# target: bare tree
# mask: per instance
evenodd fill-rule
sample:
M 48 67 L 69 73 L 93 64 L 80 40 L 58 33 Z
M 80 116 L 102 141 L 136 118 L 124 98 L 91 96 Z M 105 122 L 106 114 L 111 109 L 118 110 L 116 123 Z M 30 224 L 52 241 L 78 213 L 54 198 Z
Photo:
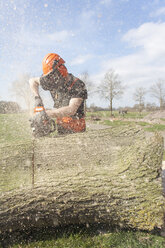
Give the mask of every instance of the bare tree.
M 157 104 L 155 102 L 153 103 L 146 103 L 146 110 L 149 111 L 153 111 L 158 110 L 159 107 L 155 105 Z
M 89 75 L 87 71 L 85 71 L 80 74 L 80 78 L 85 84 L 87 89 L 88 95 L 89 97 L 93 92 L 92 93 L 93 88 L 93 84 L 89 77 Z M 85 103 L 85 112 L 86 114 L 87 107 L 86 100 Z
M 22 101 L 23 100 L 28 110 L 30 110 L 32 106 L 33 100 L 31 91 L 29 85 L 29 81 L 30 75 L 28 74 L 21 74 L 16 80 L 12 82 L 12 86 L 11 86 L 10 90 L 12 94 L 12 96 L 14 96 L 18 99 Z
M 113 69 L 110 69 L 105 75 L 103 80 L 101 84 L 98 88 L 99 91 L 101 96 L 105 99 L 109 101 L 110 107 L 111 116 L 112 116 L 113 102 L 114 99 L 120 99 L 120 98 L 124 92 L 124 87 L 119 79 L 118 73 L 117 75 Z
M 163 107 L 163 103 L 165 102 L 165 80 L 160 79 L 156 82 L 158 83 L 153 84 L 150 89 L 151 96 L 155 98 L 159 101 L 159 106 L 161 111 Z
M 144 101 L 146 92 L 145 88 L 141 87 L 138 88 L 137 87 L 133 95 L 134 100 L 138 103 L 139 112 L 141 112 L 144 107 Z
M 88 93 L 88 95 L 91 95 L 92 93 L 93 88 L 93 84 L 91 80 L 90 81 L 89 73 L 86 71 L 85 71 L 80 74 L 80 78 L 86 85 Z

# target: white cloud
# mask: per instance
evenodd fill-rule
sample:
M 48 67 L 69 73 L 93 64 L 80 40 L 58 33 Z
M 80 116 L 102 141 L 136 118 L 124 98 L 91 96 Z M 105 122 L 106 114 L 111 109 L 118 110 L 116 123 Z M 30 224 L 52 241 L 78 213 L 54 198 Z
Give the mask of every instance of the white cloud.
M 111 3 L 113 1 L 111 0 L 101 0 L 100 4 L 107 5 Z
M 47 39 L 51 40 L 49 41 L 54 41 L 58 42 L 61 41 L 65 41 L 68 37 L 72 35 L 73 37 L 73 32 L 70 32 L 66 30 L 62 30 L 62 31 L 51 33 L 53 34 L 48 34 L 47 37 Z
M 83 64 L 94 57 L 92 56 L 94 55 L 88 54 L 84 55 L 80 55 L 75 58 L 71 61 L 71 65 L 74 65 Z
M 156 11 L 151 13 L 150 15 L 151 17 L 155 17 L 163 15 L 165 15 L 165 7 L 162 7 L 156 10 Z
M 11 35 L 12 39 L 12 43 L 11 46 L 7 45 L 8 49 L 7 48 L 7 53 L 9 53 L 11 60 L 11 64 L 10 62 L 8 66 L 13 75 L 13 77 L 20 71 L 30 71 L 33 75 L 33 73 L 37 73 L 41 74 L 42 69 L 41 62 L 42 59 L 46 53 L 51 52 L 57 52 L 57 53 L 62 50 L 61 47 L 65 46 L 66 48 L 66 44 L 70 44 L 70 38 L 72 38 L 74 32 L 70 32 L 66 30 L 61 30 L 60 32 L 48 33 L 41 33 L 32 31 L 25 29 L 20 29 L 19 32 L 12 33 Z
M 156 59 L 156 57 L 158 57 L 162 55 L 164 56 L 165 54 L 165 48 L 164 44 L 165 36 L 165 23 L 146 23 L 137 28 L 138 29 L 133 29 L 128 32 L 124 35 L 123 40 L 127 41 L 131 45 L 134 47 L 141 47 L 146 54 L 151 58 Z
M 132 46 L 140 49 L 135 49 L 135 52 L 129 55 L 116 58 L 117 59 L 112 59 L 107 62 L 103 64 L 103 67 L 106 71 L 110 66 L 119 71 L 124 77 L 130 75 L 135 76 L 135 78 L 143 76 L 150 78 L 154 75 L 154 79 L 156 70 L 163 75 L 165 67 L 165 48 L 164 44 L 165 36 L 165 23 L 147 23 L 140 26 L 139 28 L 130 30 L 123 36 L 123 40 L 128 42 Z
M 136 87 L 142 86 L 148 88 L 160 78 L 165 79 L 165 48 L 164 44 L 165 36 L 165 23 L 145 23 L 137 28 L 129 31 L 124 35 L 122 41 L 126 41 L 131 47 L 135 48 L 130 55 L 118 57 L 114 59 L 111 59 L 102 63 L 102 70 L 99 74 L 95 75 L 95 82 L 99 82 L 104 75 L 108 69 L 113 68 L 119 75 L 123 83 L 128 86 L 128 89 L 122 104 L 130 105 L 129 104 L 133 104 L 133 100 L 131 95 Z M 122 102 L 119 102 L 119 106 L 122 103 Z
M 23 29 L 24 30 L 20 30 L 18 33 L 14 33 L 13 36 L 16 41 L 21 44 L 25 46 L 29 46 L 27 45 L 34 46 L 39 46 L 46 45 L 50 44 L 63 42 L 67 40 L 68 38 L 73 36 L 73 32 L 71 32 L 67 30 L 57 31 L 53 33 L 46 33 L 40 34 L 42 33 L 33 32 Z
M 81 33 L 84 29 L 86 31 L 90 29 L 90 30 L 95 27 L 95 18 L 97 13 L 93 10 L 83 10 L 79 16 L 79 30 L 76 30 L 80 32 L 81 30 Z

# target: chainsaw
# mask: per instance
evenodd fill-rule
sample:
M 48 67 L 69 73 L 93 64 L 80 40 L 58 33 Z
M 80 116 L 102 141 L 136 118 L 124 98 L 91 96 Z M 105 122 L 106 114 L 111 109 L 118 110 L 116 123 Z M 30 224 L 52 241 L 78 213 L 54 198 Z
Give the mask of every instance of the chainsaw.
M 45 109 L 42 103 L 42 101 L 40 97 L 35 97 L 35 101 L 34 116 L 29 120 L 31 124 L 32 132 L 33 136 L 37 138 L 41 137 L 46 136 L 55 131 L 56 129 L 56 125 L 54 120 L 49 117 L 46 113 Z

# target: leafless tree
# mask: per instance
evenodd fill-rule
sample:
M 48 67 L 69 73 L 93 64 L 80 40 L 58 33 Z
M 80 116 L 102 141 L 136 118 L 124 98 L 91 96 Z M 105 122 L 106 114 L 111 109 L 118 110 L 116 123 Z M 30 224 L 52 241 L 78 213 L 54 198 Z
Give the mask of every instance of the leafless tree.
M 150 103 L 146 103 L 146 110 L 149 111 L 155 111 L 159 109 L 159 107 L 155 105 L 157 104 L 155 102 L 153 103 L 148 102 Z
M 31 91 L 29 85 L 29 81 L 30 75 L 28 74 L 22 74 L 14 81 L 13 81 L 11 86 L 10 91 L 13 97 L 14 95 L 19 102 L 19 100 L 21 101 L 23 100 L 28 110 L 30 110 L 32 108 L 33 100 Z
M 87 88 L 88 94 L 89 95 L 91 95 L 93 90 L 93 84 L 91 80 L 90 79 L 89 73 L 86 71 L 85 71 L 80 74 L 80 78 L 85 84 Z
M 81 73 L 79 77 L 85 84 L 87 89 L 88 95 L 89 97 L 93 92 L 93 84 L 91 80 L 90 81 L 89 73 L 86 71 L 85 71 Z M 85 113 L 86 111 L 87 107 L 86 104 L 86 100 L 85 102 Z
M 163 107 L 163 103 L 165 102 L 165 80 L 160 79 L 156 82 L 158 83 L 153 84 L 150 89 L 151 96 L 155 98 L 159 101 L 159 106 L 161 111 Z
M 118 73 L 117 75 L 113 69 L 109 69 L 111 70 L 108 70 L 103 79 L 101 84 L 98 88 L 99 91 L 101 96 L 105 99 L 109 101 L 111 116 L 113 115 L 112 112 L 113 107 L 113 103 L 114 99 L 120 99 L 124 92 L 125 87 L 124 87 L 119 79 Z
M 133 95 L 134 100 L 137 102 L 139 110 L 140 113 L 144 107 L 144 101 L 146 92 L 145 88 L 141 87 L 140 87 L 136 88 L 136 89 Z

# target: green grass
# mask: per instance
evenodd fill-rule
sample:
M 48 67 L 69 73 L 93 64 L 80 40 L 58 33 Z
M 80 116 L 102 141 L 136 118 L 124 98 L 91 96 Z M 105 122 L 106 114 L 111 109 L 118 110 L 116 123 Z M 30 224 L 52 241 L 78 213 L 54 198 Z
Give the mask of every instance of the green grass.
M 143 127 L 147 127 L 145 126 L 151 125 L 146 122 L 141 122 L 143 121 L 139 122 L 136 122 L 136 124 L 142 126 Z
M 97 123 L 108 125 L 114 127 L 112 126 L 117 126 L 128 125 L 132 123 L 135 123 L 140 126 L 143 127 L 145 131 L 153 132 L 160 131 L 165 131 L 165 125 L 163 124 L 153 124 L 145 122 L 139 121 L 140 122 L 135 122 L 134 119 L 142 119 L 147 115 L 150 113 L 146 112 L 141 113 L 137 112 L 129 112 L 126 114 L 125 114 L 123 118 L 121 117 L 123 116 L 119 114 L 118 111 L 113 111 L 114 116 L 117 118 L 122 118 L 121 120 L 115 120 L 111 121 L 110 118 L 110 112 L 108 111 L 97 111 L 95 112 L 87 112 L 87 120 L 91 120 L 91 116 L 96 116 L 104 119 L 105 120 L 101 120 Z M 165 121 L 164 117 L 160 119 L 163 121 Z M 126 120 L 129 119 L 128 121 Z
M 112 121 L 108 120 L 103 120 L 105 121 L 100 121 L 99 124 L 108 125 L 113 127 L 120 126 L 131 125 L 136 123 L 136 125 L 140 126 L 146 131 L 150 132 L 154 132 L 165 131 L 165 125 L 161 124 L 150 124 L 146 122 L 140 122 L 128 121 L 116 120 Z
M 153 124 L 148 127 L 144 129 L 147 131 L 153 132 L 160 131 L 165 131 L 165 125 L 161 124 Z
M 87 112 L 86 114 L 87 118 L 91 119 L 90 118 L 91 116 L 95 116 L 105 118 L 110 118 L 110 116 L 111 118 L 110 111 L 97 111 L 95 112 Z M 136 118 L 140 119 L 144 118 L 147 114 L 148 116 L 148 112 L 138 113 L 140 112 L 128 112 L 128 113 L 124 115 L 124 120 L 125 119 L 130 119 L 128 118 L 134 119 L 138 119 Z M 123 118 L 123 116 L 121 114 L 120 115 L 118 111 L 113 111 L 113 115 L 116 117 L 120 117 Z
M 165 151 L 164 149 L 163 158 L 163 162 L 165 159 Z
M 0 142 L 3 143 L 14 142 L 28 140 L 32 138 L 31 133 L 29 120 L 30 116 L 26 114 L 0 114 Z
M 119 126 L 132 124 L 131 123 L 130 121 L 126 121 L 116 120 L 117 121 L 103 120 L 105 121 L 101 121 L 100 124 L 108 125 L 114 127 Z
M 145 232 L 136 231 L 114 230 L 105 230 L 101 228 L 100 229 L 94 228 L 78 228 L 77 230 L 72 228 L 70 229 L 69 227 L 62 230 L 63 229 L 46 230 L 42 232 L 38 233 L 39 232 L 34 232 L 30 234 L 21 234 L 18 238 L 19 241 L 14 241 L 7 243 L 7 239 L 3 240 L 3 245 L 8 244 L 8 248 L 69 248 L 165 248 L 165 239 L 157 234 L 153 234 Z
M 107 117 L 108 119 L 97 121 L 94 122 L 98 124 L 108 125 L 114 127 L 118 126 L 122 126 L 134 124 L 141 126 L 146 131 L 150 132 L 154 132 L 165 131 L 165 125 L 163 124 L 153 124 L 141 121 L 134 121 L 134 118 L 136 118 L 136 113 L 130 113 L 129 117 L 124 117 L 124 120 L 111 120 Z M 93 113 L 93 116 L 104 117 L 106 118 L 107 114 L 105 110 L 104 112 L 101 111 Z M 88 113 L 87 118 L 89 121 L 92 114 L 90 113 Z M 128 119 L 132 119 L 133 120 L 126 120 Z M 105 117 L 104 115 L 105 113 Z M 132 114 L 132 117 L 131 116 L 131 115 Z

